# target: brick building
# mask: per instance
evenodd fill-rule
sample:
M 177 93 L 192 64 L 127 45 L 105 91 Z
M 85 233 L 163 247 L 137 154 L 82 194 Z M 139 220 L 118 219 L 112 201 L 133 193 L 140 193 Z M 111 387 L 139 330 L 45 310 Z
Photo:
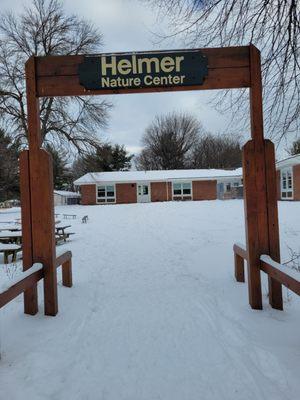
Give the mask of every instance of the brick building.
M 276 163 L 277 175 L 277 182 L 278 200 L 291 200 L 300 201 L 300 154 L 293 156 L 289 157 Z
M 153 171 L 128 171 L 89 173 L 83 176 L 74 182 L 74 185 L 79 186 L 81 193 L 81 204 L 85 205 L 115 203 L 118 204 L 144 202 L 155 202 L 183 200 L 213 200 L 219 198 L 233 198 L 240 197 L 238 188 L 242 188 L 242 172 L 240 168 L 236 170 L 175 170 Z
M 127 203 L 172 201 L 177 200 L 203 200 L 224 199 L 243 198 L 242 168 L 234 170 L 175 170 L 153 171 L 128 171 L 89 173 L 76 180 L 74 184 L 80 188 L 82 198 L 81 205 L 114 203 L 118 204 Z M 276 162 L 278 200 L 300 200 L 300 154 Z

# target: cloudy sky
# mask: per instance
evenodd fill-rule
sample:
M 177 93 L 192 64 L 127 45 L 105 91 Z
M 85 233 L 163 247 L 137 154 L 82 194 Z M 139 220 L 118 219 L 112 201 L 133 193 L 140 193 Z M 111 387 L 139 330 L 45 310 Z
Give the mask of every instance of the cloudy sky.
M 182 92 L 151 94 L 134 94 L 114 96 L 108 96 L 109 100 L 114 104 L 108 129 L 100 133 L 102 138 L 115 143 L 124 144 L 128 150 L 135 153 L 139 151 L 141 138 L 146 127 L 156 115 L 173 111 L 186 111 L 192 113 L 199 118 L 207 129 L 213 132 L 228 132 L 229 118 L 217 113 L 209 103 L 210 98 L 215 92 Z M 104 35 L 104 46 L 103 51 L 107 52 L 152 50 L 164 48 L 179 48 L 183 46 L 180 42 L 159 44 L 155 43 L 155 38 L 152 32 L 167 30 L 167 26 L 158 23 L 155 11 L 151 10 L 138 0 L 64 0 L 63 3 L 67 12 L 78 14 L 93 22 Z M 15 11 L 19 9 L 25 4 L 29 4 L 31 0 L 0 0 L 1 9 L 11 9 Z M 245 133 L 245 138 L 249 134 L 248 129 Z

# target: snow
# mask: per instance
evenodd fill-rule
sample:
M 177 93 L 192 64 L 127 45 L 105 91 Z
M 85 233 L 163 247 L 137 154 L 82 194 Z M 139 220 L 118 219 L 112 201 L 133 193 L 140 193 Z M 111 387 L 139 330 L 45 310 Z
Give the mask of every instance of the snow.
M 294 269 L 288 268 L 285 266 L 273 260 L 270 256 L 266 255 L 261 255 L 260 258 L 260 260 L 270 265 L 275 268 L 284 273 L 290 277 L 296 280 L 299 280 L 300 282 L 300 272 Z
M 90 183 L 117 182 L 160 181 L 179 179 L 200 179 L 237 178 L 242 178 L 242 167 L 234 170 L 204 169 L 174 170 L 137 171 L 127 171 L 105 172 L 98 172 L 88 173 L 75 181 L 74 184 L 78 186 Z
M 0 289 L 0 294 L 6 291 L 12 286 L 16 284 L 30 275 L 42 269 L 43 267 L 44 266 L 40 263 L 34 263 L 33 266 L 24 272 L 20 273 L 15 279 L 9 281 L 1 282 Z M 18 247 L 20 246 L 15 246 Z
M 77 198 L 81 197 L 79 193 L 70 191 L 56 190 L 54 190 L 54 193 L 61 196 L 66 197 L 79 197 Z
M 0 398 L 16 400 L 27 398 L 33 400 L 221 400 L 297 400 L 300 392 L 299 368 L 300 362 L 300 297 L 284 289 L 284 311 L 273 310 L 268 304 L 267 291 L 267 277 L 263 273 L 264 311 L 253 310 L 248 306 L 247 284 L 235 282 L 232 245 L 238 241 L 245 243 L 243 211 L 243 202 L 239 200 L 155 203 L 99 206 L 62 206 L 56 208 L 56 212 L 77 214 L 77 219 L 71 221 L 72 231 L 76 232 L 71 241 L 57 248 L 73 252 L 73 288 L 62 287 L 59 268 L 59 313 L 55 318 L 43 316 L 42 283 L 39 283 L 40 313 L 35 316 L 23 315 L 22 295 L 0 310 L 2 358 L 0 362 Z M 300 202 L 279 202 L 282 262 L 289 258 L 288 246 L 299 251 L 300 225 Z M 20 272 L 11 264 L 0 269 L 0 281 L 8 280 Z M 0 211 L 0 222 L 14 216 Z M 90 217 L 86 224 L 80 223 L 84 214 Z

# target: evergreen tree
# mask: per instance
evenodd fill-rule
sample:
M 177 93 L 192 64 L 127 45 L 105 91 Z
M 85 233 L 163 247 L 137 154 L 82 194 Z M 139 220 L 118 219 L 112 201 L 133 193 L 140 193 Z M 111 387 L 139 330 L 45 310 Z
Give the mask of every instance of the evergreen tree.
M 4 131 L 0 128 L 0 201 L 3 201 L 14 198 L 19 198 L 20 195 L 19 182 L 18 147 L 18 143 L 12 143 L 10 137 L 6 135 Z
M 87 154 L 78 157 L 73 164 L 73 175 L 75 179 L 89 172 L 117 171 L 125 171 L 131 169 L 131 161 L 133 156 L 128 154 L 124 146 L 107 144 L 99 146 L 93 151 Z

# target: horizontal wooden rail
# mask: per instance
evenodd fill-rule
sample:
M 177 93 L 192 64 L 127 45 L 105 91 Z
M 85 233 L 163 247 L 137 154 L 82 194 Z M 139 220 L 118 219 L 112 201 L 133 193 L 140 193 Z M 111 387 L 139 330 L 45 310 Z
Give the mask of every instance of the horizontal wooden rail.
M 0 292 L 0 309 L 12 300 L 30 288 L 40 280 L 44 277 L 43 265 L 39 263 L 35 263 L 31 268 L 24 272 L 22 274 L 19 278 L 12 282 L 12 285 L 6 288 Z M 72 285 L 72 253 L 68 251 L 56 257 L 56 269 L 62 264 L 62 282 L 64 286 L 71 287 Z
M 72 282 L 72 255 L 71 251 L 66 251 L 66 252 L 59 255 L 56 259 L 56 267 L 58 267 L 62 264 L 62 280 L 63 286 L 70 287 L 72 287 L 73 283 Z
M 242 245 L 244 244 L 236 243 L 233 247 L 234 253 L 238 255 L 244 259 L 247 260 L 248 256 L 246 246 Z
M 266 255 L 262 255 L 260 258 L 261 262 L 260 267 L 262 271 L 263 271 L 271 277 L 279 282 L 295 293 L 300 295 L 300 282 L 298 279 L 300 275 L 292 270 L 283 266 L 283 265 L 274 261 L 270 256 Z
M 247 256 L 247 251 L 244 245 L 240 244 L 234 244 L 233 249 L 234 253 L 235 273 L 236 280 L 239 282 L 245 282 L 244 263 L 244 259 L 247 259 L 248 255 Z
M 39 263 L 35 264 L 29 269 L 23 273 L 19 278 L 12 282 L 12 285 L 6 288 L 0 292 L 0 308 L 1 308 L 28 289 L 38 282 L 39 280 L 43 278 L 44 273 L 43 272 L 43 265 Z
M 271 278 L 275 280 L 300 296 L 300 283 L 299 279 L 300 275 L 295 271 L 291 270 L 279 263 L 274 261 L 270 256 L 266 255 L 261 255 L 260 260 L 260 269 L 264 272 Z M 245 246 L 241 244 L 234 244 L 233 249 L 234 253 L 235 267 L 235 277 L 238 282 L 245 282 L 244 269 L 244 260 L 247 260 L 248 256 L 247 251 Z

